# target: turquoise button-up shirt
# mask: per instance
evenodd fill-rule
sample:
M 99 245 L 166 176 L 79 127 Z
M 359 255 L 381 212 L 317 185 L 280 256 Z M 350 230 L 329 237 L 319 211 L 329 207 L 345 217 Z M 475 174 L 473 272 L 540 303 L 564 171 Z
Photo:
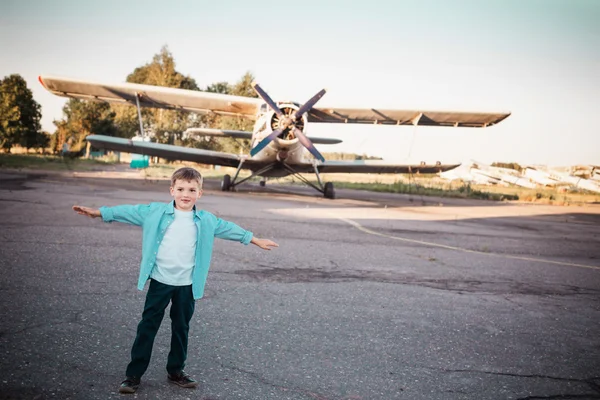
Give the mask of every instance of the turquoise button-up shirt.
M 167 228 L 174 221 L 174 201 L 167 203 L 155 203 L 135 205 L 123 205 L 112 207 L 101 207 L 100 210 L 103 221 L 109 223 L 114 221 L 141 226 L 143 234 L 142 243 L 142 255 L 138 285 L 138 290 L 143 290 L 146 282 L 149 278 L 156 261 L 157 252 Z M 246 230 L 233 223 L 219 218 L 209 212 L 194 208 L 194 221 L 198 230 L 194 269 L 192 273 L 192 287 L 194 299 L 202 299 L 212 256 L 214 237 L 223 239 L 242 242 L 245 246 L 249 244 L 253 236 L 252 232 Z

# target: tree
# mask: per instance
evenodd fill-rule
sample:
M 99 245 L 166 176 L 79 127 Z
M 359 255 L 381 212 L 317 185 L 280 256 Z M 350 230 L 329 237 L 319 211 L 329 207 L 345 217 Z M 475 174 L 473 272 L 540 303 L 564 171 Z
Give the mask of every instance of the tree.
M 167 46 L 163 46 L 158 54 L 154 55 L 151 62 L 137 68 L 127 76 L 127 82 L 192 90 L 200 90 L 194 78 L 184 75 L 177 71 L 175 61 Z M 144 108 L 141 113 L 144 124 L 144 130 L 153 135 L 158 142 L 174 144 L 179 141 L 184 130 L 194 121 L 195 117 L 186 112 L 161 109 Z M 114 106 L 117 124 L 124 137 L 133 137 L 139 130 L 139 125 L 137 112 L 135 108 L 123 106 Z
M 43 140 L 43 136 L 39 132 L 41 129 L 40 118 L 41 120 L 41 107 L 33 98 L 32 92 L 27 86 L 26 82 L 19 74 L 13 74 L 0 81 L 0 145 L 7 153 L 14 145 L 21 145 L 27 148 L 39 147 L 39 141 Z
M 208 92 L 224 94 L 229 94 L 231 90 L 229 83 L 225 81 L 221 81 L 223 82 L 219 82 L 211 84 L 207 87 L 205 91 Z
M 244 147 L 248 147 L 250 141 L 244 140 L 238 143 L 235 139 L 227 138 L 212 138 L 194 137 L 184 138 L 183 133 L 187 128 L 196 127 L 251 131 L 253 127 L 253 122 L 240 117 L 221 116 L 216 114 L 200 115 L 193 113 L 163 109 L 143 108 L 141 112 L 145 132 L 153 136 L 157 142 L 180 145 L 227 152 L 237 153 Z M 127 82 L 143 84 L 192 90 L 201 90 L 194 79 L 177 71 L 175 61 L 167 46 L 163 46 L 158 54 L 154 55 L 151 62 L 137 68 L 127 76 Z M 139 130 L 137 108 L 123 105 L 111 105 L 116 115 L 115 119 L 120 135 L 126 137 L 133 137 Z M 248 72 L 239 81 L 232 85 L 225 81 L 217 82 L 206 87 L 205 91 L 215 93 L 229 94 L 241 96 L 258 97 L 251 85 L 254 78 L 252 74 Z
M 51 142 L 52 136 L 51 134 L 45 131 L 37 131 L 36 134 L 35 144 L 33 147 L 45 153 L 45 150 L 49 147 Z
M 192 90 L 200 90 L 195 80 L 176 71 L 175 67 L 176 65 L 173 56 L 166 45 L 161 48 L 159 53 L 153 56 L 152 62 L 148 63 L 143 66 L 136 68 L 133 73 L 129 74 L 127 78 L 127 82 L 185 89 Z
M 229 94 L 246 97 L 258 98 L 258 95 L 251 85 L 255 78 L 252 73 L 248 71 L 242 77 L 237 83 L 233 85 Z
M 246 72 L 233 86 L 225 82 L 219 82 L 209 85 L 206 89 L 206 91 L 240 96 L 257 98 L 258 96 L 251 84 L 255 78 L 250 72 Z M 232 130 L 253 131 L 253 121 L 241 117 L 223 116 L 212 114 L 202 117 L 202 125 L 211 128 L 227 130 Z M 233 153 L 238 153 L 245 150 L 249 147 L 249 140 L 244 139 L 239 141 L 232 138 L 221 138 L 219 141 L 219 148 L 217 150 Z
M 64 143 L 68 143 L 71 152 L 82 152 L 86 146 L 85 141 L 86 137 L 92 134 L 114 136 L 119 132 L 115 123 L 115 113 L 108 103 L 89 101 L 85 101 L 77 99 L 69 99 L 63 108 L 63 119 L 58 121 L 53 121 L 57 128 L 55 139 L 52 146 L 54 151 L 60 151 Z

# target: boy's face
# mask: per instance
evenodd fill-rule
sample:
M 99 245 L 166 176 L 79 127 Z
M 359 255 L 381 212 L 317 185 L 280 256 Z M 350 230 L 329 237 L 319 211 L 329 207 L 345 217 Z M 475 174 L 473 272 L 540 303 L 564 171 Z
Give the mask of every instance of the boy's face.
M 196 201 L 201 197 L 202 193 L 199 183 L 195 180 L 189 181 L 177 179 L 174 185 L 170 187 L 170 192 L 174 199 L 176 209 L 183 211 L 191 211 L 193 208 Z

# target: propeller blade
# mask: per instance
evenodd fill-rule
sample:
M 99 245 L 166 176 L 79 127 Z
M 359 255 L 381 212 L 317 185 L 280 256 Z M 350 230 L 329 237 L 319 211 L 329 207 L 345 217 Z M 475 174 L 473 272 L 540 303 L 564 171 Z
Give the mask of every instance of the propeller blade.
M 252 148 L 250 152 L 251 156 L 255 155 L 263 149 L 273 140 L 280 134 L 282 133 L 282 129 L 278 129 L 274 131 L 260 142 L 253 148 Z
M 280 118 L 284 115 L 277 105 L 270 97 L 257 83 L 254 82 L 251 84 L 253 88 L 257 93 L 275 112 Z
M 295 112 L 293 118 L 291 119 L 296 119 L 301 116 L 306 112 L 310 110 L 323 96 L 326 92 L 326 91 L 327 90 L 323 89 L 320 91 L 310 99 L 306 102 Z
M 302 145 L 309 150 L 310 153 L 316 158 L 322 162 L 326 161 L 325 160 L 321 153 L 315 148 L 313 143 L 307 138 L 301 130 L 296 127 L 294 127 L 294 133 L 299 140 Z

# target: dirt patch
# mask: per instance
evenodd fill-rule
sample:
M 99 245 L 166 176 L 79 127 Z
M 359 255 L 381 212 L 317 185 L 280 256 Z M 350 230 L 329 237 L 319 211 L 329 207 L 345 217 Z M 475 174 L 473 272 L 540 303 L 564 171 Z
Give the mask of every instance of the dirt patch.
M 0 190 L 14 191 L 29 190 L 30 188 L 26 186 L 26 183 L 41 179 L 45 176 L 41 175 L 35 174 L 21 174 L 17 175 L 3 174 L 0 173 Z
M 471 280 L 420 278 L 410 274 L 404 274 L 399 272 L 387 271 L 347 270 L 329 270 L 318 268 L 290 268 L 268 267 L 269 268 L 236 270 L 235 274 L 243 275 L 260 282 L 299 283 L 332 283 L 360 281 L 365 282 L 373 282 L 419 286 L 442 290 L 469 293 L 508 294 L 549 295 L 565 296 L 570 295 L 598 295 L 600 291 L 565 285 L 559 285 L 549 286 L 518 282 L 506 281 L 491 281 Z

